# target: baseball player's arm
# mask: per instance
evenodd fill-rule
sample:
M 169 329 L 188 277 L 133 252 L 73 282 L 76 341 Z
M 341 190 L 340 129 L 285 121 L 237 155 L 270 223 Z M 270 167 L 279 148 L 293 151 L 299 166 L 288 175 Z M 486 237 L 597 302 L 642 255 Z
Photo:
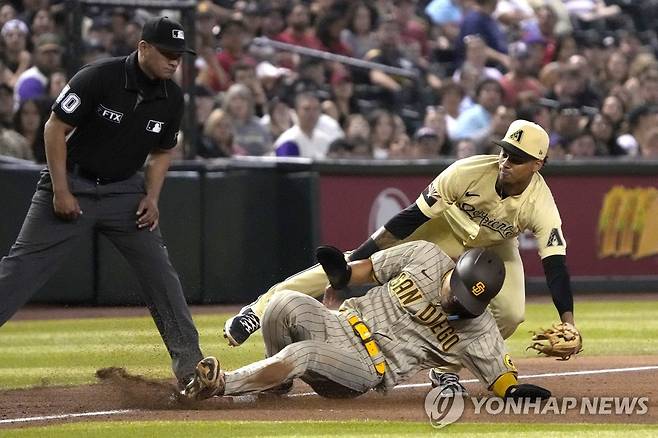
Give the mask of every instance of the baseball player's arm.
M 573 295 L 571 287 L 570 278 L 566 264 L 566 257 L 562 255 L 554 255 L 544 258 L 542 261 L 547 283 L 552 296 L 553 302 L 560 316 L 561 321 L 575 325 L 573 311 Z
M 53 112 L 46 123 L 44 130 L 44 137 L 46 157 L 53 188 L 53 206 L 55 214 L 60 218 L 72 220 L 78 218 L 82 212 L 79 206 L 77 199 L 71 194 L 68 182 L 66 165 L 67 155 L 67 151 L 66 138 L 67 134 L 73 130 L 72 126 L 64 122 Z
M 377 230 L 349 256 L 349 260 L 359 260 L 369 257 L 376 252 L 396 245 L 411 234 L 418 228 L 430 219 L 437 217 L 458 199 L 461 194 L 466 190 L 465 179 L 458 177 L 460 166 L 453 164 L 436 177 L 420 195 L 416 201 L 393 217 L 382 227 Z
M 164 179 L 171 162 L 172 149 L 157 149 L 151 151 L 146 163 L 145 170 L 146 195 L 140 203 L 136 213 L 138 217 L 136 225 L 140 228 L 149 227 L 149 231 L 153 231 L 158 226 L 159 220 L 159 215 L 158 202 Z

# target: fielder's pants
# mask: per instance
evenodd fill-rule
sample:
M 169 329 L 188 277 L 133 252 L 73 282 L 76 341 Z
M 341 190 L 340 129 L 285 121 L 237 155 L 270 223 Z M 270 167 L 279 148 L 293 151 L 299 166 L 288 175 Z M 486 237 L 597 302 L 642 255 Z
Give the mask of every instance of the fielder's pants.
M 499 255 L 504 262 L 506 270 L 506 277 L 500 292 L 490 303 L 489 308 L 495 319 L 500 332 L 504 339 L 509 338 L 524 320 L 525 314 L 525 288 L 523 264 L 518 249 L 518 239 L 512 239 L 490 248 Z M 328 283 L 325 273 L 320 265 L 316 265 L 308 269 L 292 276 L 270 288 L 266 293 L 262 295 L 251 305 L 252 309 L 258 316 L 262 316 L 269 301 L 274 296 L 284 290 L 296 290 L 315 297 L 320 297 Z M 448 223 L 441 217 L 427 222 L 404 241 L 423 240 L 435 243 L 445 252 L 454 259 L 458 258 L 467 248 L 454 234 Z
M 263 337 L 268 358 L 225 374 L 225 396 L 264 391 L 295 379 L 300 378 L 307 383 L 320 395 L 333 398 L 358 396 L 379 384 L 381 380 L 365 348 L 342 316 L 330 311 L 315 299 L 307 295 L 294 291 L 288 290 L 273 296 L 262 318 Z
M 124 181 L 103 185 L 69 174 L 69 183 L 72 193 L 76 196 L 83 214 L 75 221 L 60 220 L 54 213 L 48 173 L 44 173 L 35 194 L 19 235 L 9 254 L 0 261 L 0 326 L 10 319 L 57 270 L 67 258 L 76 257 L 71 251 L 79 238 L 93 228 L 108 237 L 134 269 L 142 287 L 141 296 L 149 310 L 172 359 L 172 369 L 179 380 L 192 375 L 196 365 L 203 357 L 199 347 L 198 333 L 193 323 L 177 274 L 170 261 L 159 227 L 152 232 L 136 228 L 136 209 L 145 192 L 143 178 L 139 173 Z

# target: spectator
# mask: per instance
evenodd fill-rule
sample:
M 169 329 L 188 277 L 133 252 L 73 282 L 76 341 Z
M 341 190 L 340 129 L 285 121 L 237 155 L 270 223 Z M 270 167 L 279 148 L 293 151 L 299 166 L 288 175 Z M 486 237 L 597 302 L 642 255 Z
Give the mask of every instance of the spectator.
M 592 88 L 588 86 L 587 79 L 576 65 L 568 64 L 562 66 L 559 74 L 559 78 L 552 90 L 548 93 L 547 97 L 556 100 L 562 104 L 569 104 L 577 107 L 588 106 L 596 108 L 600 105 L 600 97 Z
M 268 131 L 273 139 L 277 139 L 282 133 L 292 127 L 293 123 L 291 114 L 291 110 L 287 103 L 282 99 L 276 97 L 269 102 L 269 112 L 261 119 L 261 123 Z
M 366 142 L 354 142 L 350 141 L 346 138 L 338 138 L 329 145 L 329 149 L 327 153 L 327 158 L 348 158 L 352 159 L 365 158 L 372 158 L 371 152 L 369 146 Z
M 2 37 L 3 49 L 0 59 L 9 70 L 9 76 L 4 79 L 11 87 L 15 86 L 19 76 L 29 68 L 31 63 L 31 55 L 27 48 L 27 36 L 29 31 L 26 25 L 21 20 L 13 19 L 6 22 L 2 27 L 0 34 Z
M 491 121 L 494 112 L 502 102 L 503 90 L 499 83 L 492 79 L 486 79 L 478 84 L 476 91 L 477 104 L 460 114 L 455 132 L 455 139 L 470 138 L 478 143 L 490 133 Z
M 429 51 L 428 42 L 428 34 L 427 23 L 417 15 L 415 10 L 416 0 L 398 0 L 393 3 L 393 15 L 398 23 L 400 30 L 400 35 L 403 46 L 408 57 L 415 60 L 418 63 L 425 66 L 423 62 L 427 56 Z
M 510 124 L 519 117 L 517 117 L 517 113 L 514 108 L 501 105 L 499 105 L 494 112 L 491 122 L 491 127 L 488 135 L 482 139 L 478 145 L 476 142 L 476 147 L 480 150 L 486 150 L 491 149 L 491 154 L 497 154 L 499 150 L 494 142 L 504 137 Z
M 23 100 L 14 116 L 14 129 L 25 138 L 30 149 L 32 158 L 39 163 L 46 163 L 45 146 L 43 134 L 46 120 L 49 110 L 49 104 L 46 100 L 38 98 L 31 98 Z
M 532 36 L 532 33 L 524 35 L 524 41 L 529 44 L 529 40 L 542 41 L 544 44 L 543 48 L 542 65 L 545 65 L 554 60 L 558 38 L 556 30 L 556 26 L 558 19 L 555 11 L 549 4 L 543 4 L 536 9 L 537 25 L 537 33 Z
M 13 96 L 13 90 L 9 84 L 0 81 L 0 126 L 12 128 L 13 126 L 14 103 Z
M 376 159 L 384 159 L 388 158 L 389 149 L 391 144 L 395 137 L 395 132 L 394 121 L 391 113 L 386 110 L 380 109 L 372 112 L 369 119 L 370 129 L 370 141 L 373 151 L 373 157 Z
M 446 125 L 448 136 L 450 139 L 454 138 L 457 121 L 460 114 L 460 105 L 465 96 L 464 90 L 458 83 L 445 80 L 439 92 L 440 100 L 440 104 L 443 108 L 445 115 Z
M 478 152 L 476 144 L 472 139 L 468 138 L 463 138 L 456 143 L 455 150 L 455 158 L 458 160 L 472 156 L 477 154 Z
M 366 53 L 377 46 L 376 36 L 374 30 L 378 25 L 378 15 L 377 11 L 369 2 L 363 1 L 350 2 L 350 7 L 347 13 L 348 20 L 347 27 L 341 33 L 341 40 L 346 47 L 351 51 L 352 55 L 358 58 L 363 58 Z
M 641 157 L 656 160 L 658 160 L 658 127 L 654 126 L 646 133 L 640 145 Z
M 277 40 L 286 43 L 314 49 L 322 50 L 322 44 L 313 33 L 310 26 L 310 19 L 308 7 L 303 3 L 296 3 L 293 7 L 287 19 L 287 23 L 288 27 L 276 37 Z M 292 65 L 283 65 L 290 68 Z
M 367 145 L 370 151 L 370 155 L 372 158 L 372 151 L 371 144 L 369 140 L 371 133 L 370 125 L 364 116 L 360 114 L 353 114 L 348 117 L 345 123 L 345 134 L 346 138 L 350 143 L 355 144 L 363 143 Z
M 624 119 L 625 113 L 626 113 L 624 101 L 616 95 L 611 94 L 606 97 L 603 101 L 601 108 L 601 113 L 609 119 L 613 125 L 615 131 L 619 130 Z
M 485 42 L 481 37 L 474 35 L 469 35 L 464 38 L 465 52 L 465 58 L 461 68 L 456 70 L 452 77 L 453 81 L 460 82 L 462 78 L 462 71 L 466 68 L 470 68 L 476 72 L 476 82 L 486 79 L 491 79 L 500 80 L 503 75 L 498 69 L 486 66 L 488 49 Z
M 426 110 L 423 123 L 423 126 L 431 129 L 437 137 L 437 141 L 442 146 L 439 150 L 439 155 L 448 155 L 450 152 L 450 141 L 448 137 L 446 117 L 445 109 L 442 107 L 437 107 L 429 106 Z
M 351 56 L 352 52 L 350 48 L 343 43 L 340 36 L 342 31 L 346 26 L 347 21 L 342 12 L 342 11 L 333 10 L 319 17 L 316 26 L 316 31 L 315 33 L 322 46 L 321 49 L 327 51 L 337 54 L 347 56 Z
M 257 116 L 262 117 L 267 110 L 268 100 L 264 89 L 259 79 L 256 74 L 256 69 L 252 63 L 238 62 L 232 65 L 231 73 L 234 83 L 242 84 L 248 87 L 254 97 L 255 113 Z
M 612 121 L 605 115 L 601 113 L 598 113 L 593 116 L 588 124 L 587 129 L 591 134 L 595 142 L 596 150 L 596 155 L 601 156 L 609 156 L 624 155 L 625 153 L 616 143 L 615 129 Z
M 507 54 L 507 37 L 500 25 L 492 16 L 497 4 L 497 0 L 475 0 L 466 11 L 460 27 L 460 32 L 456 47 L 456 51 L 459 59 L 463 59 L 465 54 L 465 37 L 469 35 L 478 35 L 481 37 L 488 48 L 493 49 L 488 51 L 488 56 L 494 59 L 501 64 L 506 65 L 505 56 L 500 56 Z
M 367 60 L 394 67 L 400 68 L 419 75 L 419 79 L 393 75 L 378 69 L 372 69 L 369 73 L 370 82 L 374 85 L 381 87 L 384 91 L 380 98 L 383 103 L 391 105 L 399 110 L 403 109 L 404 105 L 410 106 L 417 110 L 424 107 L 427 100 L 433 97 L 426 92 L 424 84 L 429 85 L 430 89 L 438 91 L 441 85 L 441 80 L 433 73 L 425 71 L 422 67 L 406 57 L 400 46 L 400 31 L 398 23 L 390 17 L 386 17 L 380 25 L 378 32 L 379 47 L 368 52 L 365 57 Z
M 558 109 L 557 113 L 553 121 L 553 129 L 549 135 L 551 146 L 555 145 L 559 145 L 565 149 L 566 152 L 569 143 L 580 133 L 583 127 L 583 117 L 579 107 L 574 106 L 570 104 L 562 104 Z
M 255 66 L 256 62 L 251 56 L 246 53 L 245 48 L 245 40 L 247 36 L 245 26 L 243 22 L 238 20 L 230 20 L 222 25 L 219 35 L 221 49 L 217 55 L 217 59 L 222 69 L 226 72 L 230 74 L 234 65 L 239 62 L 245 64 L 249 64 Z M 231 82 L 222 84 L 221 91 L 226 90 Z
M 4 1 L 0 3 L 0 29 L 9 21 L 17 18 L 17 12 L 15 8 L 10 1 Z
M 523 42 L 517 42 L 510 45 L 509 49 L 510 63 L 510 71 L 500 80 L 500 84 L 504 91 L 504 101 L 507 106 L 516 107 L 537 101 L 544 94 L 544 90 L 540 82 L 536 79 L 530 76 L 530 54 L 527 45 Z M 510 122 L 514 120 L 513 117 Z M 505 132 L 503 130 L 503 137 Z
M 318 128 L 320 116 L 320 101 L 314 94 L 306 92 L 298 95 L 295 100 L 295 108 L 297 119 L 296 123 L 289 129 L 283 133 L 275 142 L 275 151 L 277 156 L 296 156 L 312 158 L 325 158 L 330 144 L 335 140 L 342 137 L 343 133 L 338 129 L 331 133 Z
M 54 71 L 61 67 L 61 56 L 63 51 L 57 36 L 53 34 L 42 34 L 37 41 L 34 56 L 34 61 L 35 65 L 21 74 L 18 79 L 15 88 L 15 105 L 20 105 L 24 100 L 46 96 L 48 92 L 47 88 L 49 75 Z
M 431 159 L 438 158 L 443 147 L 443 143 L 436 132 L 432 128 L 426 127 L 422 127 L 414 134 L 413 141 L 411 145 L 411 158 L 420 159 Z M 445 142 L 445 135 L 443 139 Z
M 617 140 L 617 144 L 625 151 L 627 155 L 634 156 L 640 155 L 640 145 L 644 140 L 643 136 L 653 127 L 658 126 L 658 106 L 642 105 L 631 109 L 628 115 L 628 133 L 621 135 Z
M 389 159 L 406 159 L 404 160 L 412 159 L 414 153 L 412 149 L 412 143 L 410 137 L 404 132 L 397 135 L 394 139 L 390 145 L 387 157 Z
M 568 142 L 567 151 L 567 159 L 589 158 L 595 156 L 596 152 L 596 146 L 595 141 L 591 134 L 588 131 L 584 130 L 580 132 L 572 139 Z
M 56 30 L 55 27 L 55 22 L 53 17 L 50 11 L 46 8 L 40 8 L 34 15 L 32 19 L 30 28 L 32 36 L 32 41 L 35 46 L 37 45 L 37 42 L 40 36 L 46 34 L 54 34 Z
M 235 144 L 232 126 L 232 122 L 230 117 L 223 109 L 215 109 L 210 113 L 203 126 L 203 134 L 197 147 L 197 155 L 203 158 L 224 158 L 236 155 L 244 155 L 245 152 L 239 145 Z
M 605 65 L 604 79 L 604 83 L 603 83 L 605 90 L 609 91 L 616 85 L 623 85 L 628 78 L 629 64 L 628 60 L 621 51 L 617 50 L 610 55 Z
M 338 121 L 343 128 L 349 116 L 359 110 L 356 99 L 353 93 L 354 88 L 351 76 L 344 68 L 338 68 L 332 73 L 330 82 L 331 86 L 332 100 L 327 100 L 322 103 L 323 112 L 331 116 Z
M 235 141 L 245 151 L 247 155 L 260 156 L 272 153 L 272 140 L 269 133 L 260 123 L 258 119 L 254 114 L 254 105 L 253 96 L 248 87 L 242 84 L 234 84 L 228 90 L 224 98 L 223 109 L 232 118 Z
M 50 74 L 48 82 L 48 94 L 47 98 L 52 102 L 54 102 L 68 82 L 68 77 L 63 69 L 57 69 Z

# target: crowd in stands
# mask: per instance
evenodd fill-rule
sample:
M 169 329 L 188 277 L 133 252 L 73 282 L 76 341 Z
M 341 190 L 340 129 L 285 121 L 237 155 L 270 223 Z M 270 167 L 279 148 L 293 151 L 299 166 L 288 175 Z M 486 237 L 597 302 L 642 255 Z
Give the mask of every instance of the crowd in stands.
M 502 138 L 510 122 L 518 118 L 535 121 L 550 133 L 550 160 L 619 156 L 658 160 L 658 0 L 308 0 L 216 0 L 197 3 L 194 33 L 197 56 L 190 58 L 196 74 L 193 92 L 196 109 L 196 129 L 188 139 L 181 135 L 180 157 L 204 159 L 237 156 L 296 156 L 316 158 L 410 159 L 444 157 L 460 158 L 479 153 L 497 153 L 491 140 Z M 79 56 L 81 65 L 109 56 L 124 56 L 136 49 L 143 23 L 153 11 L 115 7 L 85 7 L 82 25 L 83 53 L 72 53 L 67 43 L 65 2 L 36 0 L 9 1 L 0 1 L 0 154 L 45 163 L 43 128 L 52 104 L 68 80 L 64 57 Z M 369 69 L 309 51 L 279 50 L 261 38 L 371 62 Z M 180 19 L 180 10 L 159 12 Z

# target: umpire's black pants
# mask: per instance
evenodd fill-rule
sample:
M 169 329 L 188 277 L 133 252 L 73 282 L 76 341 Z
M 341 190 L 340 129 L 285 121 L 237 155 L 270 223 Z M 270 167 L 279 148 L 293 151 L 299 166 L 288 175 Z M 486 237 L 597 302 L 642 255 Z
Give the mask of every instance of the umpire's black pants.
M 79 238 L 93 228 L 108 237 L 128 261 L 135 271 L 142 287 L 142 295 L 172 359 L 172 368 L 179 381 L 193 373 L 197 362 L 203 358 L 199 347 L 198 334 L 191 317 L 178 276 L 170 261 L 159 227 L 150 233 L 147 229 L 138 229 L 136 224 L 138 204 L 145 194 L 144 177 L 139 173 L 125 180 L 104 185 L 73 175 L 68 176 L 71 191 L 76 197 L 83 213 L 77 220 L 71 221 L 62 220 L 55 216 L 53 208 L 53 196 L 49 174 L 44 171 L 19 235 L 9 254 L 0 261 L 0 326 L 10 319 L 19 308 L 26 303 L 33 294 L 43 286 L 68 257 L 72 257 L 71 251 Z

